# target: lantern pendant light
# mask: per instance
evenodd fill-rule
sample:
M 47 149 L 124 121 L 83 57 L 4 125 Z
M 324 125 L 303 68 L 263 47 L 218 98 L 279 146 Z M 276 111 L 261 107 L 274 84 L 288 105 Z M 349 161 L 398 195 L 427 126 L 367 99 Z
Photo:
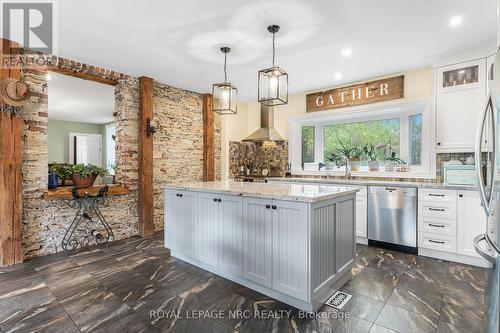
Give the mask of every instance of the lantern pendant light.
M 220 49 L 223 54 L 224 52 L 224 82 L 215 84 L 213 84 L 212 92 L 213 98 L 212 108 L 213 112 L 223 115 L 228 114 L 237 114 L 237 109 L 238 97 L 237 88 L 227 81 L 227 54 L 232 50 L 228 47 L 221 47 Z
M 272 67 L 258 71 L 258 101 L 269 106 L 274 106 L 286 104 L 288 103 L 288 74 L 281 68 L 275 65 L 275 36 L 280 28 L 278 25 L 270 25 L 267 29 L 273 36 L 272 43 L 273 41 L 273 46 Z

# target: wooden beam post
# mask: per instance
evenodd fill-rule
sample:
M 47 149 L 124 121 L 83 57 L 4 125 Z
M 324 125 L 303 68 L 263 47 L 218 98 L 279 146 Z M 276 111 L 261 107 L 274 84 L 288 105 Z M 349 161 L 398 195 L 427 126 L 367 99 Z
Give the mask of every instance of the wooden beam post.
M 213 96 L 210 94 L 204 94 L 203 97 L 203 181 L 215 181 L 215 157 L 214 134 L 215 129 L 214 122 L 214 114 L 212 110 L 212 106 Z
M 0 267 L 12 265 L 23 262 L 22 237 L 22 175 L 21 171 L 22 167 L 22 119 L 15 115 L 11 116 L 3 112 L 0 112 Z M 3 57 L 19 57 L 18 50 L 18 45 L 4 39 L 0 39 L 0 55 Z M 20 68 L 7 68 L 2 58 L 0 65 L 0 81 L 9 78 L 20 79 Z M 0 106 L 5 106 L 1 100 Z
M 139 77 L 140 102 L 139 125 L 138 164 L 138 199 L 139 221 L 139 233 L 142 237 L 152 235 L 154 232 L 153 207 L 153 134 L 147 130 L 149 124 L 153 119 L 153 79 L 146 77 Z

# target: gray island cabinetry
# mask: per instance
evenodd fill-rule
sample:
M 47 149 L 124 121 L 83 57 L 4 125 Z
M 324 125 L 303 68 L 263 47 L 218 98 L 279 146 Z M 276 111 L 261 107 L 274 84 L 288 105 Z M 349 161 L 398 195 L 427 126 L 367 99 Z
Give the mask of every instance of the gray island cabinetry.
M 357 190 L 334 186 L 287 184 L 241 183 L 229 181 L 225 182 L 203 182 L 167 185 L 164 192 L 165 208 L 165 246 L 170 249 L 172 256 L 197 266 L 305 311 L 316 311 L 332 293 L 349 279 L 355 259 L 355 195 Z

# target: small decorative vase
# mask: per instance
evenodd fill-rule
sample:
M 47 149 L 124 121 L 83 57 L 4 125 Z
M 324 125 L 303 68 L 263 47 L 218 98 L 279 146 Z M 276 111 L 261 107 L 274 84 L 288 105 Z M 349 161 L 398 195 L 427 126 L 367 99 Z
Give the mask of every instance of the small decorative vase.
M 58 188 L 58 175 L 54 173 L 49 173 L 48 178 L 48 188 L 50 189 L 54 189 Z
M 77 174 L 73 174 L 72 176 L 73 184 L 76 188 L 87 188 L 93 186 L 94 183 L 97 177 L 96 175 L 92 175 L 87 177 L 81 177 L 81 176 Z
M 368 163 L 368 167 L 369 171 L 379 171 L 379 161 L 375 161 L 369 160 Z
M 385 162 L 385 171 L 388 172 L 393 172 L 395 171 L 395 167 L 396 163 L 394 161 L 388 160 L 386 161 Z

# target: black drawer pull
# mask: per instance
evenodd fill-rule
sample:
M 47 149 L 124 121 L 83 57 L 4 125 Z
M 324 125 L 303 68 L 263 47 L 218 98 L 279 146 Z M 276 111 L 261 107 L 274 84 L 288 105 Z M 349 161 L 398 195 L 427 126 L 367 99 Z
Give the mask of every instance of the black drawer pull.
M 272 207 L 268 204 L 264 207 L 266 207 L 266 209 L 270 209 Z
M 272 209 L 276 210 L 274 209 L 277 209 L 277 206 L 273 205 L 272 208 Z
M 429 209 L 429 210 L 434 211 L 444 212 L 446 210 L 444 209 L 430 208 Z
M 219 202 L 223 201 L 219 198 L 218 200 L 217 198 L 217 202 L 221 203 Z
M 428 225 L 432 227 L 436 227 L 443 228 L 445 227 L 445 225 L 441 225 L 433 224 L 429 223 Z
M 445 197 L 445 195 L 443 194 L 436 194 L 430 193 L 429 196 L 441 197 Z
M 436 241 L 429 239 L 429 242 L 440 244 L 445 244 L 445 242 L 443 241 Z
M 177 197 L 182 197 L 184 195 L 177 193 L 179 194 L 176 194 Z

